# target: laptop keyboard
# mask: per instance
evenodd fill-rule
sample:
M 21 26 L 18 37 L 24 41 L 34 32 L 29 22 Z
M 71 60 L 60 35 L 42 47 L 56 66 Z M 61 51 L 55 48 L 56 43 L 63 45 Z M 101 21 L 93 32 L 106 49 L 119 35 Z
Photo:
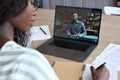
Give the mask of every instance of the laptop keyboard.
M 59 40 L 55 40 L 49 44 L 52 45 L 62 47 L 64 48 L 73 49 L 85 52 L 90 46 L 89 44 L 80 43 L 76 43 L 67 41 Z

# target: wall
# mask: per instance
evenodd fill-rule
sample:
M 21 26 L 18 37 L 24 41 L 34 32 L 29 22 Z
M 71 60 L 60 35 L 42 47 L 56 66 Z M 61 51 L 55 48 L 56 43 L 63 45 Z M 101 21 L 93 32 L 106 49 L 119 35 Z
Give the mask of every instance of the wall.
M 43 0 L 43 8 L 55 9 L 55 6 L 58 5 L 62 5 L 71 6 L 84 7 L 95 8 L 99 8 L 103 10 L 104 8 L 104 6 L 109 6 L 107 5 L 112 6 L 116 6 L 116 0 Z

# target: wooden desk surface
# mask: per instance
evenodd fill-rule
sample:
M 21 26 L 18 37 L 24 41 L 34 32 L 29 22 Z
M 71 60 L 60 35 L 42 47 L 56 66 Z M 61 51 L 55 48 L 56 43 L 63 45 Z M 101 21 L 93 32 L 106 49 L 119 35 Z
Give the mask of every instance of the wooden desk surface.
M 102 15 L 101 29 L 100 34 L 99 44 L 98 45 L 94 50 L 84 62 L 85 63 L 92 63 L 94 61 L 95 57 L 99 55 L 106 47 L 109 43 L 113 43 L 120 44 L 120 38 L 119 34 L 120 30 L 120 16 L 114 16 Z M 36 17 L 36 21 L 34 25 L 49 25 L 49 28 L 50 30 L 52 36 L 53 34 L 54 18 L 55 11 L 54 10 L 46 9 L 39 9 L 38 11 L 38 15 Z M 51 63 L 49 64 L 53 64 L 55 60 L 56 61 L 71 61 L 69 60 L 57 57 L 52 56 L 45 54 L 45 56 L 48 60 Z M 47 40 L 39 40 L 41 41 L 36 41 L 32 43 L 32 47 L 35 48 L 37 47 L 46 41 Z

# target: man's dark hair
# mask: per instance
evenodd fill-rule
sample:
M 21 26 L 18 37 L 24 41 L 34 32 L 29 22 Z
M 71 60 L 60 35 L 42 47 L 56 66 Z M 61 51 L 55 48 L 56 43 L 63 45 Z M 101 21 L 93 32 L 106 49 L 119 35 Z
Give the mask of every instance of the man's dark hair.
M 18 15 L 23 12 L 25 8 L 26 8 L 28 4 L 28 0 L 0 0 L 0 25 L 1 25 L 9 19 Z

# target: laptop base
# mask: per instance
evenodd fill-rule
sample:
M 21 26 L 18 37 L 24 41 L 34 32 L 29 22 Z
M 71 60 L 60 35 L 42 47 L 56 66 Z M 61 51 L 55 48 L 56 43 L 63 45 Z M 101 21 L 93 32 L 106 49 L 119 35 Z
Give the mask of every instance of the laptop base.
M 54 40 L 52 39 L 49 40 L 44 44 L 38 47 L 37 50 L 44 54 L 46 54 L 58 57 L 69 59 L 75 61 L 83 62 L 89 55 L 93 50 L 96 46 L 97 45 L 92 45 L 86 50 L 88 51 L 83 52 L 85 51 L 80 51 L 78 50 L 65 48 L 53 45 L 50 45 L 50 43 Z

